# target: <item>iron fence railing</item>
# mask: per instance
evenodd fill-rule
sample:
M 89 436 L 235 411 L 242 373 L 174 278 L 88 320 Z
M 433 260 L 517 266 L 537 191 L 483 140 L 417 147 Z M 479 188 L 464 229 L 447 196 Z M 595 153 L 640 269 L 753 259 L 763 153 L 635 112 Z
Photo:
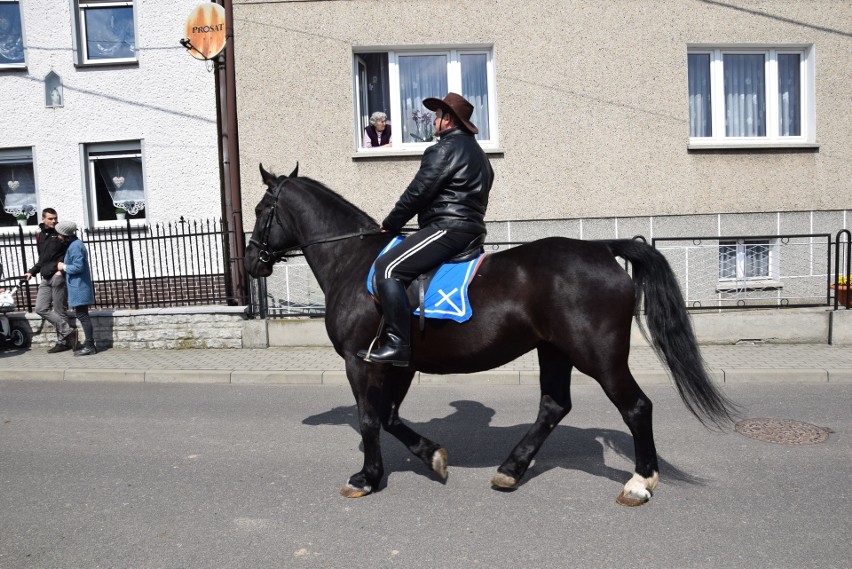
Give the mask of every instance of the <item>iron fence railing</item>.
M 740 308 L 776 308 L 826 306 L 843 307 L 831 285 L 841 276 L 850 272 L 850 242 L 848 230 L 842 230 L 833 241 L 831 234 L 800 234 L 761 236 L 695 237 L 654 238 L 651 244 L 666 256 L 676 275 L 689 309 L 698 310 Z M 323 317 L 325 309 L 322 292 L 303 256 L 292 256 L 288 262 L 276 265 L 272 275 L 262 279 L 251 279 L 251 313 L 264 318 L 305 317 Z M 493 251 L 516 246 L 523 242 L 487 242 L 486 250 Z
M 96 308 L 144 308 L 220 304 L 234 304 L 230 277 L 229 245 L 233 232 L 223 220 L 187 220 L 182 217 L 177 221 L 142 226 L 128 220 L 125 225 L 83 230 L 81 236 L 88 250 L 95 289 Z M 0 234 L 0 260 L 7 276 L 22 276 L 35 262 L 37 255 L 36 234 L 19 228 L 17 232 Z M 18 290 L 16 299 L 19 309 L 33 311 L 37 277 Z

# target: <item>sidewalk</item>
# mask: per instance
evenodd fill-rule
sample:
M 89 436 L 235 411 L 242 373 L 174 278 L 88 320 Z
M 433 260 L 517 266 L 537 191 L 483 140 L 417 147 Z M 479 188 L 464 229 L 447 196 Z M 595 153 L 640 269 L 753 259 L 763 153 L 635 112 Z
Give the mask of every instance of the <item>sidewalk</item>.
M 0 350 L 0 380 L 42 380 L 259 384 L 346 384 L 346 378 L 342 359 L 330 348 L 317 347 L 249 349 L 145 350 L 107 349 L 92 357 L 74 357 L 71 351 L 48 355 L 45 347 L 19 351 L 10 349 Z M 738 344 L 721 346 L 711 345 L 702 346 L 702 353 L 715 380 L 721 382 L 852 382 L 852 347 L 815 344 Z M 414 381 L 421 384 L 538 384 L 538 362 L 534 351 L 509 364 L 491 371 L 465 375 L 443 375 L 417 374 Z M 639 346 L 632 349 L 630 361 L 632 371 L 638 382 L 644 385 L 670 382 L 665 367 L 660 363 L 650 348 Z M 591 378 L 575 372 L 573 382 L 578 383 L 591 382 Z

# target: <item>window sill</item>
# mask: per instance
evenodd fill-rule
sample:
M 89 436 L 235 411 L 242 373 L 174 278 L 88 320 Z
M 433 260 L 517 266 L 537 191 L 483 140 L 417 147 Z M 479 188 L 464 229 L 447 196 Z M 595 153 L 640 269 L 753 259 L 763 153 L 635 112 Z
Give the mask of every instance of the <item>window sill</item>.
M 820 146 L 818 143 L 811 143 L 800 141 L 791 142 L 771 141 L 745 141 L 739 140 L 730 142 L 726 142 L 714 140 L 710 141 L 702 141 L 690 140 L 687 147 L 688 151 L 715 150 L 752 150 L 775 149 L 787 149 L 818 150 Z
M 744 291 L 760 291 L 783 290 L 783 282 L 770 279 L 756 279 L 745 281 L 721 281 L 717 283 L 716 290 L 717 293 Z
M 102 68 L 113 67 L 117 68 L 138 67 L 140 62 L 137 60 L 128 60 L 126 61 L 115 61 L 93 62 L 78 62 L 73 65 L 78 69 L 93 68 Z
M 361 149 L 351 155 L 352 160 L 367 160 L 374 159 L 395 158 L 418 157 L 422 156 L 427 147 L 415 148 L 402 150 L 398 149 Z M 488 155 L 503 155 L 505 150 L 501 147 L 482 147 L 483 151 Z

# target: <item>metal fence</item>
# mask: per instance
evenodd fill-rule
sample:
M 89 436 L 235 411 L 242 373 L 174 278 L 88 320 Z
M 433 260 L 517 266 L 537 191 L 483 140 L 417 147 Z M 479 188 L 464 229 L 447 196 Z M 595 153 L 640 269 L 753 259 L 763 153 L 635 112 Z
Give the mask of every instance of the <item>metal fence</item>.
M 850 276 L 850 242 L 848 230 L 842 230 L 833 241 L 831 234 L 800 234 L 763 236 L 691 237 L 654 238 L 651 244 L 665 256 L 675 273 L 689 310 L 706 310 L 832 306 L 844 307 L 836 302 L 840 296 L 833 286 L 838 276 Z M 264 279 L 251 279 L 251 305 L 253 313 L 265 318 L 323 316 L 325 309 L 323 294 L 304 258 L 296 256 L 276 266 L 272 275 Z M 488 242 L 485 250 L 495 251 L 516 246 L 522 242 Z
M 182 217 L 177 221 L 140 226 L 128 220 L 126 225 L 82 231 L 81 236 L 89 252 L 97 308 L 143 308 L 234 303 L 228 272 L 230 264 L 228 253 L 232 232 L 222 220 L 187 220 Z M 0 235 L 0 259 L 7 277 L 23 275 L 37 260 L 36 234 L 19 229 L 16 233 Z M 17 293 L 16 300 L 20 309 L 31 311 L 34 305 L 36 280 L 32 279 L 29 286 L 22 286 Z

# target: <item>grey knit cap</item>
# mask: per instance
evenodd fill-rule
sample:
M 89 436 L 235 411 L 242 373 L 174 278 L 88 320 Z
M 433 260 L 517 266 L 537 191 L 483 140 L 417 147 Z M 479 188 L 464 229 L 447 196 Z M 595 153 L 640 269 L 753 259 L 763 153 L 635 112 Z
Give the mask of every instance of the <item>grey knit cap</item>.
M 55 228 L 57 232 L 61 235 L 66 236 L 74 235 L 77 231 L 77 226 L 75 222 L 69 221 L 61 221 L 56 224 Z

